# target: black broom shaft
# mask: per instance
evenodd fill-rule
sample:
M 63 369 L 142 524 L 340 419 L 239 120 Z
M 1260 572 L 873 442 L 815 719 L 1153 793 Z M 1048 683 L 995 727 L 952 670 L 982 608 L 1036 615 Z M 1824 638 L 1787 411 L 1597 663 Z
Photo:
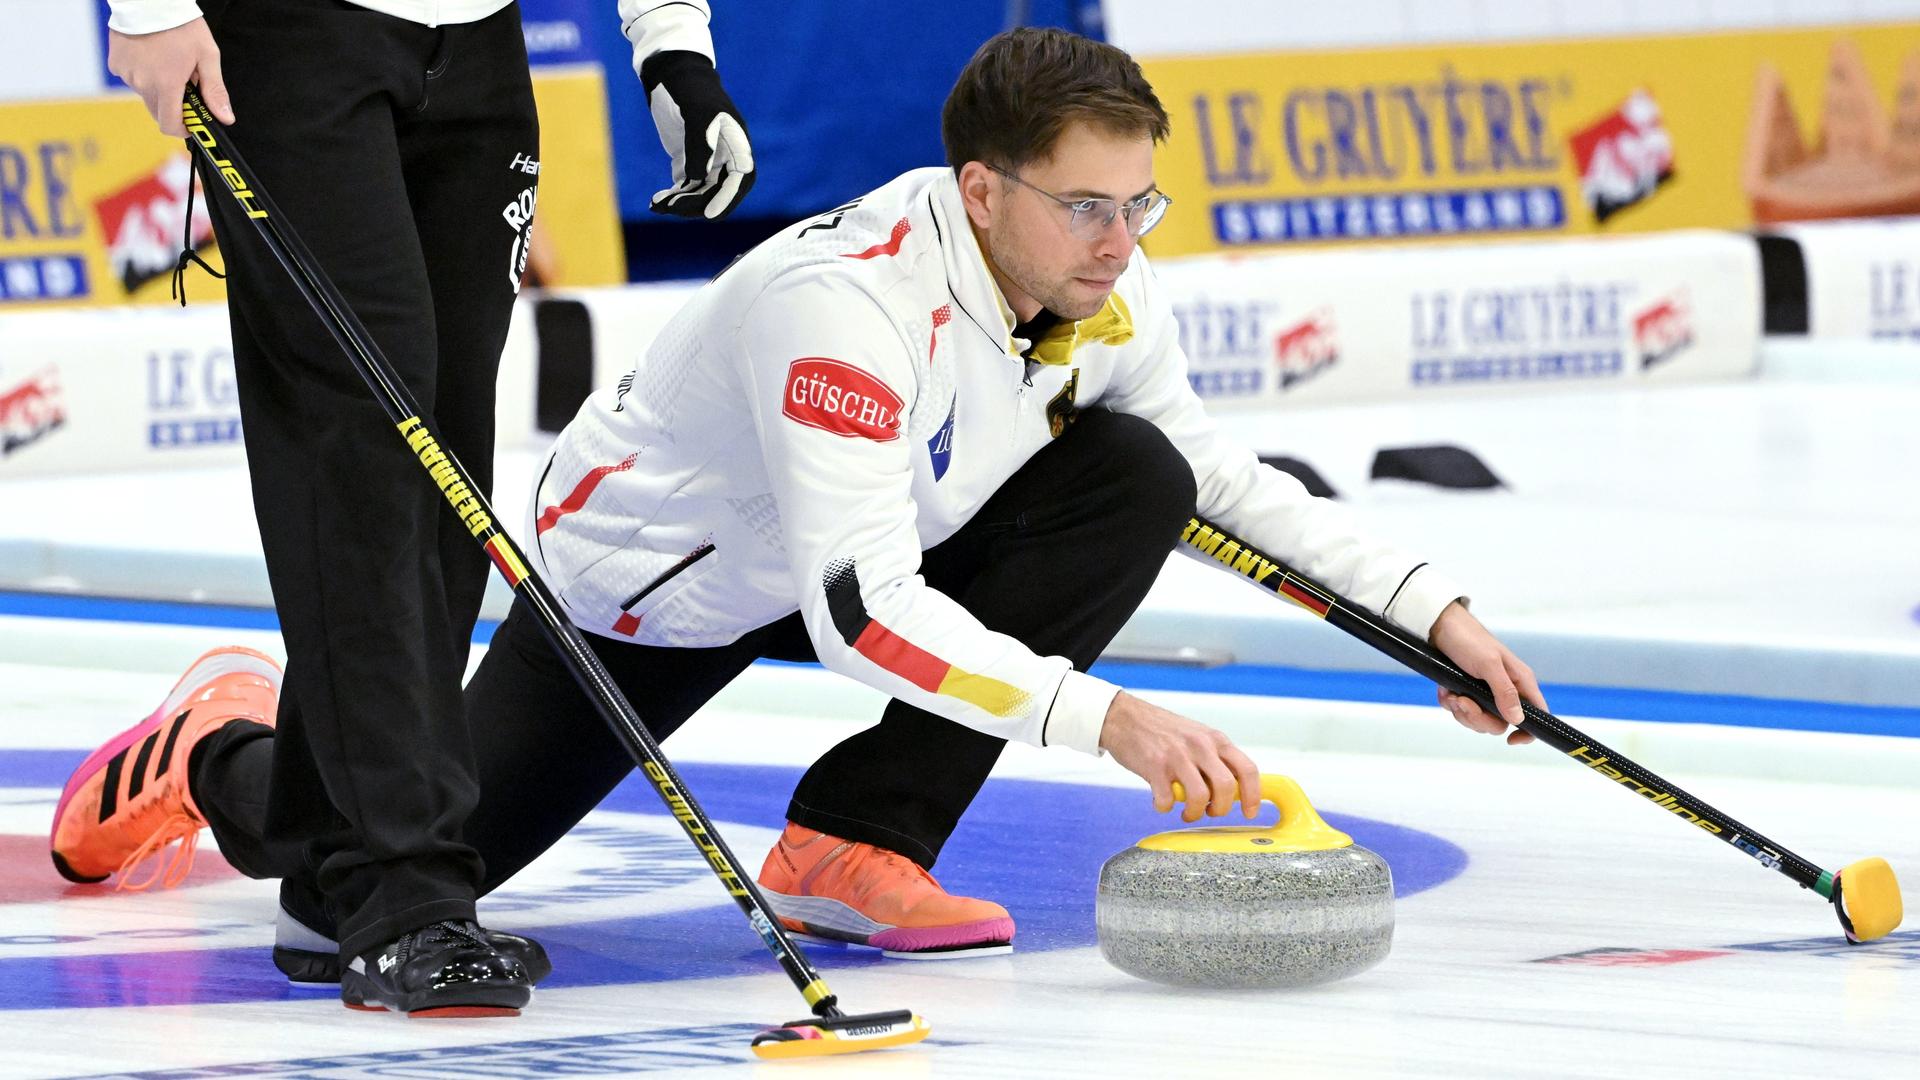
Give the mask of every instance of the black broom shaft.
M 1256 560 L 1242 576 L 1320 616 L 1329 623 L 1448 690 L 1469 697 L 1490 715 L 1499 715 L 1489 684 L 1461 670 L 1433 646 L 1202 518 L 1192 518 L 1182 540 L 1201 551 L 1219 537 L 1213 556 L 1230 545 Z M 1832 875 L 1539 707 L 1522 700 L 1524 720 L 1519 727 L 1595 772 L 1619 784 L 1806 887 L 1827 895 Z M 1289 584 L 1304 593 L 1304 598 L 1287 595 Z M 1259 559 L 1276 569 L 1261 575 Z
M 654 786 L 658 794 L 813 1010 L 823 1016 L 836 1014 L 834 996 L 770 913 L 765 899 L 671 765 L 628 700 L 563 611 L 551 591 L 503 529 L 482 491 L 448 448 L 438 447 L 459 483 L 465 485 L 479 513 L 462 515 L 481 547 L 497 541 L 524 572 L 519 581 L 501 571 L 538 616 L 543 631 L 589 698 Z M 184 115 L 189 131 L 188 143 L 226 184 L 230 194 L 347 355 L 393 423 L 402 430 L 426 431 L 417 403 L 362 324 L 272 202 L 192 85 L 186 89 Z M 476 529 L 481 514 L 488 523 Z

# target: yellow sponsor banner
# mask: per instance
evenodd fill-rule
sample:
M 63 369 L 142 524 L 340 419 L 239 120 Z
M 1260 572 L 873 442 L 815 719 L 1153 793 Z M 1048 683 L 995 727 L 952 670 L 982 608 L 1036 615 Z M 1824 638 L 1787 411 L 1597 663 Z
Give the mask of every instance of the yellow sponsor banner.
M 186 238 L 211 265 L 222 269 L 200 191 L 190 230 L 183 221 L 192 174 L 183 142 L 162 137 L 137 96 L 120 94 L 85 99 L 0 105 L 0 307 L 170 303 L 171 271 Z M 625 266 L 613 181 L 602 77 L 597 66 L 541 69 L 533 78 L 541 121 L 541 164 L 536 231 L 529 271 L 546 285 L 592 285 L 624 282 Z M 191 297 L 195 302 L 224 300 L 224 283 L 196 269 L 189 272 Z M 234 130 L 244 154 L 244 123 Z
M 1172 134 L 1158 161 L 1158 181 L 1177 203 L 1148 244 L 1159 255 L 1312 244 L 1609 233 L 1696 227 L 1740 228 L 1775 220 L 1920 212 L 1920 22 L 1743 33 L 1151 59 L 1142 64 L 1173 120 Z
M 626 263 L 613 175 L 612 152 L 602 71 L 598 65 L 536 68 L 533 80 L 541 127 L 542 170 L 529 285 L 578 286 L 618 284 L 626 282 Z

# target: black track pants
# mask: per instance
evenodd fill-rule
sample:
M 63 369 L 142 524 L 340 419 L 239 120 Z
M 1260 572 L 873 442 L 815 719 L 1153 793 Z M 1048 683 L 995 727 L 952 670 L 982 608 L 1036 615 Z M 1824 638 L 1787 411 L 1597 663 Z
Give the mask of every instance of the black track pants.
M 1080 670 L 1090 666 L 1145 596 L 1194 507 L 1193 472 L 1156 427 L 1135 417 L 1091 410 L 1007 481 L 966 527 L 924 555 L 922 573 L 992 629 L 1014 636 L 1041 654 L 1067 655 Z M 626 750 L 606 728 L 546 641 L 529 609 L 516 603 L 466 690 L 482 789 L 467 832 L 487 865 L 483 891 L 495 887 L 556 842 L 634 768 Z M 996 762 L 1004 742 L 895 701 L 876 725 L 835 746 L 800 780 L 788 816 L 803 825 L 896 850 L 929 867 Z M 753 631 L 729 646 L 706 649 L 658 648 L 586 636 L 656 738 L 665 739 L 756 658 L 807 659 L 812 652 L 797 614 Z M 222 848 L 252 848 L 245 805 L 260 782 L 246 755 L 216 752 L 195 760 L 195 791 L 201 806 L 234 806 L 231 818 L 209 810 Z M 249 737 L 232 726 L 207 742 L 210 748 Z
M 336 344 L 213 176 L 202 176 L 227 266 L 235 364 L 255 509 L 288 657 L 268 785 L 249 775 L 223 828 L 233 862 L 258 876 L 300 876 L 317 887 L 346 954 L 365 952 L 427 922 L 471 915 L 483 859 L 463 838 L 480 786 L 460 684 L 488 565 Z M 277 206 L 360 317 L 425 410 L 437 438 L 460 458 L 484 488 L 491 484 L 496 374 L 517 286 L 518 261 L 538 178 L 538 130 L 517 5 L 475 23 L 430 28 L 337 0 L 203 0 L 238 120 L 231 135 Z

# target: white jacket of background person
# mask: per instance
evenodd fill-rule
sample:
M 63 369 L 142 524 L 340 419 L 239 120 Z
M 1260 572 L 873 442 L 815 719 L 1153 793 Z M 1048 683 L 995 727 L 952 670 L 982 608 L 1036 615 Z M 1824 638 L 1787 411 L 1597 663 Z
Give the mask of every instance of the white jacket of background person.
M 658 52 L 673 50 L 693 51 L 713 60 L 714 52 L 709 27 L 711 14 L 706 0 L 617 0 L 616 8 L 624 33 L 634 47 L 633 65 L 636 73 L 644 60 Z M 479 21 L 506 7 L 513 0 L 347 0 L 359 6 L 432 27 Z M 198 0 L 108 0 L 110 9 L 109 27 L 121 33 L 135 35 L 153 33 L 185 24 L 202 16 Z
M 660 646 L 715 647 L 799 609 L 822 664 L 921 708 L 999 737 L 1095 752 L 1115 686 L 992 631 L 917 575 L 922 551 L 952 536 L 1018 468 L 1062 431 L 1068 409 L 1107 408 L 1155 423 L 1191 464 L 1198 482 L 1198 512 L 1423 637 L 1460 590 L 1429 566 L 1357 534 L 1346 512 L 1222 437 L 1192 390 L 1167 295 L 1137 252 L 1104 311 L 1047 336 L 1066 364 L 1029 364 L 1011 332 L 1017 322 L 987 268 L 950 169 L 927 167 L 764 242 L 699 291 L 650 344 L 630 376 L 593 394 L 561 435 L 534 491 L 526 545 L 580 628 L 615 640 Z M 1048 582 L 1034 581 L 1034 603 L 1046 603 Z

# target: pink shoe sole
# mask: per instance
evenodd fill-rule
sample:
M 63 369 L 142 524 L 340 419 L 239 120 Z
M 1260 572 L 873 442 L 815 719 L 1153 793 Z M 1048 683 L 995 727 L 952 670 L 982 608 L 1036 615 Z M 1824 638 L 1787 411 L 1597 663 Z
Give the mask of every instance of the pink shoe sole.
M 889 957 L 908 959 L 938 959 L 1011 953 L 1015 924 L 1011 917 L 998 917 L 936 927 L 916 928 L 892 926 L 870 920 L 840 902 L 826 898 L 792 896 L 775 892 L 766 893 L 787 930 L 824 943 L 862 945 L 881 949 Z
M 989 951 L 998 953 L 1010 951 L 1015 927 L 1012 918 L 995 918 L 954 925 L 928 928 L 896 927 L 870 936 L 866 943 L 884 950 L 887 955 L 902 958 L 930 958 L 954 955 L 980 955 Z

